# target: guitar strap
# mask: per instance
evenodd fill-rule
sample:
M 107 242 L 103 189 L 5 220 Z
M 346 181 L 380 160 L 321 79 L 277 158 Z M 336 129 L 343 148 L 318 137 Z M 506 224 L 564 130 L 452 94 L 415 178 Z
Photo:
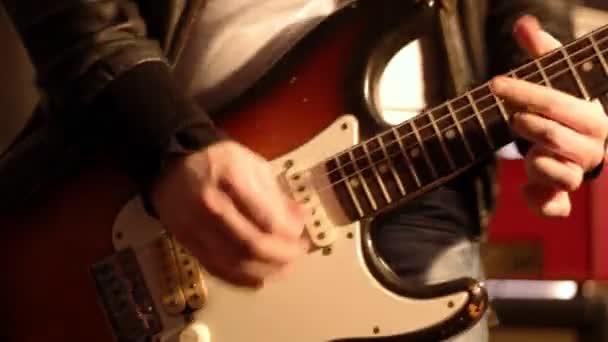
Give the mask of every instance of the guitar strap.
M 473 85 L 476 79 L 471 61 L 471 57 L 466 47 L 463 35 L 463 28 L 459 9 L 459 0 L 440 0 L 439 14 L 441 39 L 444 46 L 446 58 L 451 76 L 451 90 L 452 96 L 463 93 Z M 496 193 L 495 170 L 495 162 L 490 162 L 485 164 L 479 171 L 477 176 L 473 179 L 475 190 L 479 226 L 481 230 L 481 234 L 487 230 L 488 222 L 492 214 L 494 207 Z
M 441 7 L 439 11 L 442 39 L 444 46 L 452 81 L 452 95 L 463 93 L 475 84 L 476 78 L 471 63 L 471 57 L 465 47 L 465 41 L 463 37 L 463 28 L 458 7 L 459 0 L 441 0 Z M 495 207 L 496 187 L 496 163 L 492 160 L 482 165 L 477 174 L 472 180 L 475 190 L 480 238 L 482 240 L 487 230 L 488 224 Z M 487 313 L 487 322 L 490 327 L 499 326 L 500 320 L 490 304 Z M 471 5 L 464 0 L 463 6 Z
M 472 72 L 472 68 L 469 61 L 465 47 L 460 16 L 457 7 L 458 0 L 441 0 L 441 4 L 439 9 L 440 25 L 443 43 L 446 51 L 446 56 L 451 74 L 453 95 L 461 93 L 468 89 L 473 79 Z

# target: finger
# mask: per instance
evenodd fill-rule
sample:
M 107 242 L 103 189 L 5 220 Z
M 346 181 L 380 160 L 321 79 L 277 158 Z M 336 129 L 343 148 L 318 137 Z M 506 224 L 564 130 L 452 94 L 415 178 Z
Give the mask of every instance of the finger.
M 514 25 L 513 31 L 513 35 L 520 46 L 528 52 L 533 57 L 537 57 L 557 48 L 562 45 L 558 40 L 542 29 L 542 28 L 536 17 L 528 15 L 525 15 L 517 20 Z
M 286 266 L 278 266 L 251 260 L 241 260 L 232 263 L 224 259 L 211 256 L 212 260 L 209 264 L 205 266 L 209 273 L 223 280 L 242 286 L 257 288 L 262 287 L 267 280 L 282 279 Z M 217 252 L 221 255 L 221 251 Z
M 246 176 L 238 175 L 233 176 L 221 183 L 222 187 L 230 196 L 239 210 L 264 231 L 277 234 L 282 237 L 291 240 L 297 240 L 300 236 L 304 223 L 302 219 L 295 214 L 297 213 L 290 209 L 290 199 L 280 190 L 276 182 L 268 180 L 266 176 L 261 176 L 255 177 L 251 174 Z
M 535 184 L 527 184 L 523 189 L 526 200 L 527 199 L 529 207 L 533 209 L 538 214 L 545 217 L 568 217 L 571 211 L 571 204 L 569 196 L 567 192 L 553 189 L 553 188 Z
M 270 173 L 267 168 L 266 170 L 261 170 L 260 179 L 261 181 L 265 181 L 263 188 L 272 190 L 276 196 L 282 198 L 285 205 L 285 209 L 289 211 L 292 217 L 296 219 L 298 224 L 302 226 L 306 220 L 310 218 L 309 212 L 304 205 L 298 202 L 287 194 L 280 186 L 274 174 Z M 299 237 L 298 232 L 301 229 L 296 229 L 296 230 L 291 237 L 295 239 L 295 238 Z
M 527 153 L 525 164 L 529 179 L 531 184 L 542 185 L 546 187 L 551 188 L 568 191 L 574 191 L 579 188 L 582 182 L 584 171 L 576 164 L 558 157 L 551 152 L 535 146 Z
M 516 134 L 533 143 L 562 157 L 570 160 L 578 164 L 585 170 L 589 170 L 599 163 L 598 161 L 603 157 L 603 153 L 591 139 L 557 123 L 535 114 L 525 113 L 519 113 L 513 117 L 512 124 L 512 128 Z
M 537 84 L 525 81 L 502 76 L 498 76 L 493 79 L 490 84 L 493 91 L 497 96 L 503 99 L 507 102 L 526 111 L 541 114 L 549 119 L 556 121 L 571 128 L 579 133 L 598 138 L 603 138 L 605 126 L 596 123 L 601 123 L 605 120 L 602 108 L 596 104 L 583 100 L 557 90 Z
M 186 218 L 182 215 L 182 221 L 181 226 L 183 229 L 173 231 L 176 238 L 200 263 L 210 273 L 223 280 L 239 286 L 254 287 L 259 287 L 260 279 L 244 273 L 236 266 L 242 258 L 240 254 L 240 246 L 232 239 L 223 230 L 218 228 L 218 224 L 208 217 L 202 217 L 199 210 L 193 210 L 192 215 Z M 201 227 L 201 221 L 206 223 Z
M 210 239 L 205 242 L 197 245 L 191 253 L 200 260 L 201 265 L 212 275 L 234 285 L 248 287 L 257 288 L 262 285 L 262 279 L 243 272 L 234 265 L 238 265 L 238 258 L 229 255 L 225 252 L 231 249 L 229 244 L 223 245 L 213 241 L 213 239 Z
M 241 250 L 246 254 L 267 262 L 273 263 L 284 264 L 289 262 L 304 252 L 304 247 L 301 240 L 289 241 L 283 238 L 277 237 L 262 231 L 238 210 L 230 197 L 226 194 L 220 191 L 211 189 L 205 192 L 203 200 L 212 217 L 224 226 L 228 235 L 232 238 L 241 246 Z
M 220 225 L 207 219 L 208 224 L 205 227 L 205 235 L 194 235 L 194 237 L 186 240 L 189 246 L 187 247 L 191 252 L 210 273 L 217 277 L 240 286 L 253 287 L 260 287 L 266 278 L 282 278 L 285 271 L 286 265 L 277 263 L 270 263 L 257 260 L 247 259 L 248 256 L 243 253 L 242 246 L 234 241 L 225 231 Z M 191 229 L 190 232 L 196 232 L 196 229 Z
M 275 263 L 271 263 L 253 259 L 247 259 L 247 256 L 242 253 L 241 247 L 222 234 L 221 229 L 214 229 L 218 232 L 211 231 L 203 237 L 199 237 L 198 241 L 194 248 L 196 252 L 192 252 L 201 262 L 212 274 L 225 280 L 242 286 L 253 287 L 261 287 L 266 280 L 284 279 L 288 265 Z

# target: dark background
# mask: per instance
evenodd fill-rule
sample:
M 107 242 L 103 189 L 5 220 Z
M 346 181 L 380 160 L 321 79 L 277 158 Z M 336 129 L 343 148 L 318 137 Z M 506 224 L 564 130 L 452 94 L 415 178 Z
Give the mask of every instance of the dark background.
M 584 1 L 585 4 L 599 8 L 608 9 L 608 0 L 588 0 Z M 549 1 L 551 0 L 547 0 Z

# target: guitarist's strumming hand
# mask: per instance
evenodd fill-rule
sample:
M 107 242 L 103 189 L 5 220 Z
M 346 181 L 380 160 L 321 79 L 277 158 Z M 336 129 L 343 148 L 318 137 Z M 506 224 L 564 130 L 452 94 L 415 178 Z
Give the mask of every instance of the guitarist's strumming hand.
M 302 238 L 305 214 L 300 206 L 281 191 L 268 162 L 258 155 L 237 143 L 224 141 L 212 145 L 201 151 L 173 161 L 159 181 L 152 196 L 153 203 L 163 224 L 201 263 L 212 274 L 236 285 L 254 287 L 262 286 L 264 281 L 283 274 L 287 266 L 296 258 L 304 253 L 308 245 Z
M 515 133 L 531 142 L 532 146 L 526 157 L 525 163 L 529 181 L 523 190 L 529 205 L 534 210 L 544 216 L 561 217 L 569 215 L 571 208 L 569 193 L 578 189 L 582 182 L 584 174 L 599 165 L 606 156 L 605 141 L 608 136 L 608 119 L 599 103 L 589 102 L 546 87 L 511 78 L 498 77 L 491 82 L 495 94 L 509 102 L 524 108 L 523 112 L 516 114 L 512 121 L 512 127 Z M 558 41 L 541 29 L 536 18 L 526 16 L 517 21 L 515 25 L 514 34 L 519 44 L 533 56 L 537 57 L 561 45 Z

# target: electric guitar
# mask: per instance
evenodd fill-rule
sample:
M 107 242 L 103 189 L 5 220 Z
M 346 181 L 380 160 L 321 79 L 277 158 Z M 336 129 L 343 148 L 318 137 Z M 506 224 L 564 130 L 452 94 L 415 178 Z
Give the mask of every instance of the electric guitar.
M 229 342 L 252 341 L 341 341 L 350 340 L 435 341 L 457 335 L 476 324 L 488 307 L 487 291 L 479 280 L 466 278 L 427 286 L 416 286 L 401 282 L 376 253 L 368 221 L 382 212 L 406 202 L 458 176 L 512 140 L 508 121 L 515 111 L 492 94 L 488 84 L 481 85 L 407 121 L 360 141 L 358 123 L 365 119 L 356 111 L 377 110 L 377 75 L 390 51 L 396 51 L 396 36 L 407 37 L 415 32 L 403 31 L 362 49 L 359 43 L 374 21 L 355 7 L 331 20 L 316 34 L 265 79 L 219 116 L 218 125 L 239 141 L 271 160 L 282 188 L 314 213 L 305 230 L 315 248 L 297 263 L 290 278 L 254 291 L 231 286 L 210 275 L 153 219 L 146 215 L 127 178 L 110 166 L 84 172 L 62 185 L 62 190 L 26 215 L 1 218 L 0 258 L 4 275 L 0 293 L 3 313 L 1 339 L 8 342 L 69 341 L 109 342 L 114 341 L 206 341 Z M 511 76 L 554 87 L 590 100 L 608 91 L 608 27 L 603 28 L 510 72 Z M 353 98 L 361 100 L 353 107 Z M 345 63 L 360 60 L 365 63 Z

